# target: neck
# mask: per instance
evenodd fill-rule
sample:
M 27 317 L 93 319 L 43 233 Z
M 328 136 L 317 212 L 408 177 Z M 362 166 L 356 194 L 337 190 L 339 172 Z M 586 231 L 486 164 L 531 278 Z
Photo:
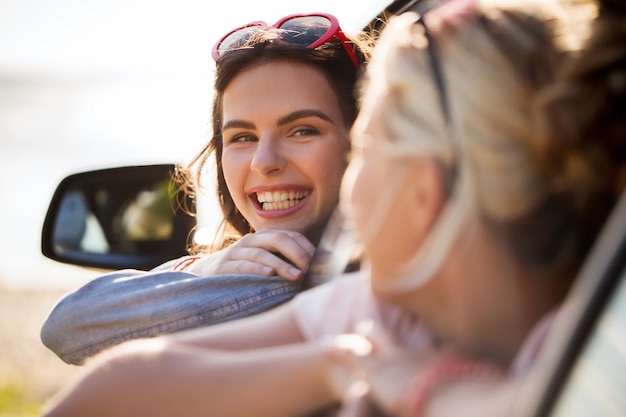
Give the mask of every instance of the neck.
M 496 242 L 482 224 L 476 223 L 467 227 L 460 235 L 438 274 L 422 288 L 414 291 L 410 304 L 443 340 L 470 353 L 506 364 L 510 363 L 535 324 L 558 303 L 550 289 L 551 277 L 534 275 L 514 261 L 502 246 Z

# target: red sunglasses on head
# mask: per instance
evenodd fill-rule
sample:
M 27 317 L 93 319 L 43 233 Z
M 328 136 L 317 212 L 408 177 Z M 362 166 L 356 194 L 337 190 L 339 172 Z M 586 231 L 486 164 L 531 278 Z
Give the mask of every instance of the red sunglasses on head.
M 302 46 L 308 48 L 316 48 L 334 38 L 338 39 L 356 67 L 360 66 L 359 61 L 352 42 L 348 39 L 339 26 L 338 20 L 333 15 L 322 13 L 314 13 L 312 14 L 296 14 L 287 16 L 272 25 L 259 21 L 253 22 L 233 30 L 220 39 L 213 48 L 212 55 L 215 61 L 219 61 L 220 57 L 226 52 L 245 47 L 254 35 L 262 31 L 276 30 L 280 42 Z

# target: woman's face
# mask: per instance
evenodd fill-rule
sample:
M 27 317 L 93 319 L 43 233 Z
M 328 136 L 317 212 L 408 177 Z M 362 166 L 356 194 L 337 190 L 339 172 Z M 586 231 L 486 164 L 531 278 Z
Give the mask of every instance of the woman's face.
M 343 117 L 336 94 L 320 71 L 307 65 L 289 62 L 276 62 L 261 65 L 244 71 L 236 76 L 226 88 L 223 95 L 223 144 L 222 164 L 227 187 L 238 209 L 256 231 L 268 227 L 297 231 L 309 236 L 323 229 L 328 218 L 337 203 L 341 179 L 347 163 L 346 156 L 349 149 L 349 127 L 344 124 Z
M 347 210 L 349 216 L 354 222 L 362 242 L 365 254 L 369 262 L 371 278 L 374 290 L 384 287 L 385 277 L 394 276 L 416 252 L 423 240 L 424 236 L 410 228 L 410 221 L 416 214 L 416 207 L 412 200 L 414 196 L 411 186 L 417 180 L 409 175 L 407 160 L 387 155 L 378 142 L 386 134 L 379 120 L 385 117 L 378 109 L 366 115 L 360 114 L 355 124 L 364 130 L 355 131 L 353 140 L 354 152 L 345 176 L 342 187 L 342 209 Z

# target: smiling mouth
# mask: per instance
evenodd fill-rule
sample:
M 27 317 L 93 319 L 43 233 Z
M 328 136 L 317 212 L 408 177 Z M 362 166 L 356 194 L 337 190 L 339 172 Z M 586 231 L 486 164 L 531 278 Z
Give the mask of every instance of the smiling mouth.
M 297 191 L 293 190 L 290 191 L 260 192 L 256 194 L 257 200 L 262 209 L 268 211 L 286 209 L 290 208 L 296 205 L 310 194 L 310 190 L 299 190 Z

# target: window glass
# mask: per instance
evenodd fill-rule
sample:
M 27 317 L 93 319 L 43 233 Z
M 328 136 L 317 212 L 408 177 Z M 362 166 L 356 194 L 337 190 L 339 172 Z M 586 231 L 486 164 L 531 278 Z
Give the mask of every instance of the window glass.
M 606 309 L 601 315 L 591 335 L 587 345 L 578 359 L 554 409 L 553 416 L 562 417 L 585 417 L 622 416 L 626 415 L 626 286 L 625 281 L 626 271 L 623 271 L 620 281 Z

